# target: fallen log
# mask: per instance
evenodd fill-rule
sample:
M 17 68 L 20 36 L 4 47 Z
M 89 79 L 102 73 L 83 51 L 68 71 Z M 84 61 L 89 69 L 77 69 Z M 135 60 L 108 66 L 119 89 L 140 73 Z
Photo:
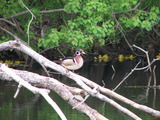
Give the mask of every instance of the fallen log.
M 20 51 L 28 55 L 37 61 L 42 66 L 44 66 L 54 70 L 70 78 L 76 82 L 84 91 L 91 96 L 95 97 L 103 101 L 107 102 L 134 119 L 138 120 L 142 120 L 139 117 L 127 109 L 123 107 L 114 101 L 108 98 L 106 95 L 108 95 L 117 99 L 127 104 L 128 104 L 137 109 L 153 115 L 154 116 L 158 118 L 160 118 L 160 111 L 155 110 L 144 105 L 141 105 L 128 99 L 123 96 L 120 95 L 113 91 L 103 87 L 82 76 L 76 74 L 70 71 L 67 71 L 66 69 L 59 65 L 47 59 L 41 55 L 37 53 L 29 47 L 24 44 L 19 40 L 13 40 L 15 41 L 11 41 L 3 43 L 0 46 L 0 50 L 15 49 Z M 82 105 L 81 103 L 80 107 Z M 75 108 L 78 109 L 78 107 Z M 92 119 L 91 116 L 90 119 Z M 49 83 L 48 85 L 50 85 Z M 61 93 L 60 95 L 62 95 Z

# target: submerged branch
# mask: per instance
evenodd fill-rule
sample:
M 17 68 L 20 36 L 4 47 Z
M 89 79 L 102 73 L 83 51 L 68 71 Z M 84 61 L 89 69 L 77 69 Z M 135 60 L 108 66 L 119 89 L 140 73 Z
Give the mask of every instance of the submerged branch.
M 136 70 L 137 66 L 141 63 L 139 61 L 136 66 L 135 65 L 134 69 L 132 69 L 130 73 L 128 73 L 124 79 L 112 90 L 115 91 L 127 78 Z

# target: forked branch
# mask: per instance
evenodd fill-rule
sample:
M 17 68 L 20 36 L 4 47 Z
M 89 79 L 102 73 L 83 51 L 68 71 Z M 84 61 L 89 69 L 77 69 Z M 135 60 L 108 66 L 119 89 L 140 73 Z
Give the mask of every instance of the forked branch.
M 41 94 L 46 100 L 55 110 L 58 114 L 62 120 L 67 120 L 67 119 L 61 110 L 55 102 L 50 98 L 48 94 L 49 94 L 50 91 L 46 89 L 38 88 L 33 86 L 26 81 L 22 79 L 22 78 L 17 75 L 10 69 L 4 64 L 1 64 L 0 62 L 0 70 L 1 70 L 7 74 L 7 75 L 11 77 L 18 83 L 19 83 L 19 85 L 23 86 L 35 94 Z

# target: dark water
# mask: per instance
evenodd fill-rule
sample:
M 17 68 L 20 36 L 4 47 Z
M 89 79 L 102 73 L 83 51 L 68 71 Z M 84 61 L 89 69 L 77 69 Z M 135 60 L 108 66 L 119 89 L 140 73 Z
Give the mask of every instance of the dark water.
M 20 93 L 16 99 L 13 98 L 15 92 L 17 88 L 17 83 L 11 82 L 0 81 L 0 120 L 60 120 L 59 116 L 56 113 L 48 103 L 41 97 L 35 97 L 35 95 L 26 89 L 24 87 L 20 92 Z M 142 71 L 136 71 L 115 91 L 120 94 L 138 103 L 143 104 L 155 109 L 160 110 L 160 89 L 156 88 L 149 88 L 145 87 L 148 83 L 149 73 Z M 89 62 L 85 63 L 84 67 L 75 72 L 90 79 L 101 85 L 111 89 L 114 89 L 117 84 L 123 79 L 125 75 L 133 69 L 135 65 L 134 61 L 128 61 L 121 63 L 116 61 L 113 65 L 116 71 L 115 75 L 110 63 L 96 62 Z M 88 105 L 95 109 L 105 116 L 111 120 L 132 120 L 132 119 L 110 105 L 99 100 L 95 98 L 90 97 L 87 100 Z M 62 100 L 59 96 L 52 92 L 50 93 L 51 97 L 55 100 L 66 116 L 70 120 L 87 120 L 89 118 L 75 110 L 72 110 L 72 107 Z M 155 120 L 155 118 L 150 115 L 137 110 L 117 100 L 116 101 L 136 114 L 144 120 Z M 72 86 L 77 86 L 74 82 L 70 80 L 69 81 L 65 78 L 59 77 L 59 75 L 54 75 L 62 82 Z M 159 86 L 160 78 L 159 71 L 160 71 L 158 63 L 155 71 L 156 73 L 157 83 Z M 153 78 L 150 84 L 153 85 Z

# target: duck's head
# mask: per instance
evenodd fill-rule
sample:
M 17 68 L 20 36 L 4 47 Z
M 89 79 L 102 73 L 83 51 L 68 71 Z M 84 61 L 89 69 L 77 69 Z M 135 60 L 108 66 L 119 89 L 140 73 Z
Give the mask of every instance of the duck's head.
M 81 49 L 79 49 L 75 52 L 75 56 L 83 54 L 87 54 Z

